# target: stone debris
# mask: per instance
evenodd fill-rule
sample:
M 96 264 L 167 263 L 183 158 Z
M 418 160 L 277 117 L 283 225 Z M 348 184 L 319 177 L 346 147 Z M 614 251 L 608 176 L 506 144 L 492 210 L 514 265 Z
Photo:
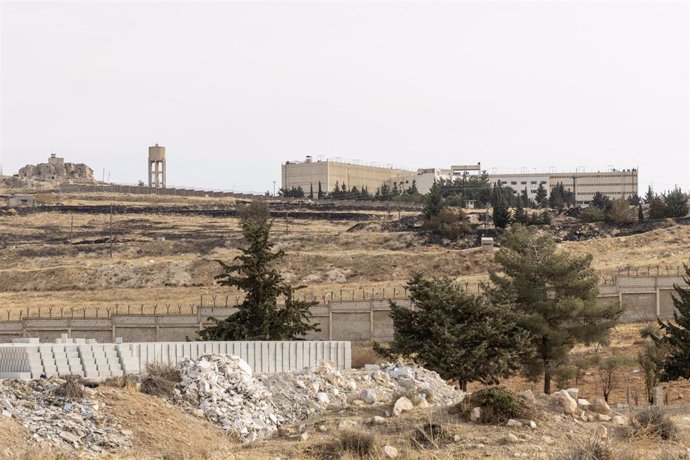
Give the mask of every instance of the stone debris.
M 29 431 L 35 441 L 45 441 L 62 448 L 86 449 L 92 452 L 123 452 L 131 447 L 131 431 L 123 430 L 121 420 L 101 412 L 102 403 L 87 397 L 75 400 L 69 400 L 55 394 L 55 390 L 66 382 L 62 379 L 52 378 L 25 382 L 7 380 L 0 382 L 0 398 L 5 416 L 14 418 Z
M 398 449 L 394 447 L 389 445 L 385 445 L 382 449 L 385 457 L 393 459 L 398 457 Z
M 242 442 L 249 442 L 269 436 L 283 426 L 287 426 L 304 420 L 311 415 L 329 410 L 342 410 L 352 405 L 389 404 L 406 400 L 398 404 L 400 411 L 410 410 L 414 407 L 447 406 L 460 402 L 465 395 L 449 386 L 437 373 L 418 367 L 411 367 L 394 364 L 368 366 L 363 369 L 338 370 L 332 361 L 321 360 L 314 369 L 253 376 L 240 358 L 232 355 L 212 355 L 200 356 L 197 360 L 187 358 L 177 365 L 182 377 L 175 398 L 190 405 L 192 411 L 203 411 L 203 416 L 224 429 L 238 434 Z M 405 397 L 400 398 L 400 394 L 415 395 L 412 399 Z

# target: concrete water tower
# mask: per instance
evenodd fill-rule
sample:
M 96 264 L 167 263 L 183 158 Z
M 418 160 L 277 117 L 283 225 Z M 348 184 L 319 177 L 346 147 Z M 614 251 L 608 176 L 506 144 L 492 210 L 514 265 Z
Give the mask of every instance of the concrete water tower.
M 148 183 L 149 187 L 160 188 L 166 188 L 166 170 L 165 147 L 156 144 L 153 146 L 149 147 L 148 154 Z

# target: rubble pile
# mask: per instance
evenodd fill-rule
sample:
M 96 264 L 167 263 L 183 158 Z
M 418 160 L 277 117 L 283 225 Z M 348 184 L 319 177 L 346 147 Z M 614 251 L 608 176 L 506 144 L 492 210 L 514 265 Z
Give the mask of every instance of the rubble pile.
M 84 182 L 94 182 L 93 170 L 85 164 L 79 163 L 64 163 L 60 164 L 44 163 L 40 163 L 36 165 L 27 165 L 21 168 L 18 173 L 19 179 L 27 180 L 46 181 L 55 181 L 59 182 L 69 180 L 74 180 Z
M 31 432 L 33 439 L 37 441 L 47 441 L 59 447 L 83 448 L 93 452 L 122 451 L 131 447 L 131 432 L 124 430 L 118 420 L 101 412 L 102 405 L 96 401 L 86 398 L 71 400 L 55 395 L 55 390 L 65 383 L 63 379 L 54 378 L 46 380 L 35 380 L 25 383 L 14 381 L 0 381 L 0 401 L 2 405 L 2 415 L 14 418 Z
M 191 403 L 197 411 L 197 415 L 203 416 L 228 431 L 235 432 L 243 442 L 248 442 L 264 437 L 277 430 L 278 424 L 285 421 L 277 416 L 268 391 L 260 382 L 253 378 L 251 368 L 236 355 L 204 355 L 195 360 L 188 357 L 177 365 L 182 379 L 175 393 L 177 399 Z
M 309 415 L 329 410 L 338 410 L 353 405 L 362 406 L 398 403 L 389 411 L 391 416 L 399 415 L 402 411 L 394 407 L 405 405 L 405 411 L 414 406 L 449 405 L 460 401 L 464 395 L 447 384 L 434 372 L 418 367 L 410 367 L 394 364 L 367 366 L 363 369 L 337 370 L 333 361 L 320 361 L 316 368 L 290 372 L 253 376 L 250 367 L 238 357 L 231 355 L 204 355 L 195 360 L 187 358 L 178 365 L 182 380 L 176 393 L 176 398 L 191 404 L 195 413 L 206 418 L 227 430 L 237 433 L 244 443 L 268 436 L 280 428 L 306 419 Z

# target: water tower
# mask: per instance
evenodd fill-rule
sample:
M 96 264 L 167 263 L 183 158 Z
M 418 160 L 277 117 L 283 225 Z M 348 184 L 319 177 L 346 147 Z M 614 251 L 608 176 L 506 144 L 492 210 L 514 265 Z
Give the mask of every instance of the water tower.
M 165 147 L 156 144 L 148 148 L 148 186 L 155 188 L 166 188 L 166 170 Z

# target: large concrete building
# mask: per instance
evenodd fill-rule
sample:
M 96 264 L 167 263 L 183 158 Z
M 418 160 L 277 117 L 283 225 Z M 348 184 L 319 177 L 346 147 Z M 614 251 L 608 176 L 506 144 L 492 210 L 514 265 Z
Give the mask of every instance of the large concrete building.
M 492 184 L 500 183 L 505 186 L 509 186 L 519 193 L 527 187 L 529 197 L 534 199 L 540 183 L 549 193 L 559 183 L 563 184 L 565 189 L 574 192 L 577 205 L 586 205 L 591 201 L 595 193 L 600 192 L 611 199 L 620 198 L 628 198 L 638 193 L 638 169 L 612 170 L 604 172 L 581 172 L 509 174 L 491 174 L 490 179 Z
M 314 161 L 311 156 L 307 156 L 304 162 L 294 161 L 288 161 L 281 166 L 281 186 L 284 190 L 300 187 L 308 194 L 311 187 L 316 194 L 320 182 L 323 192 L 327 193 L 332 191 L 337 183 L 340 187 L 344 183 L 348 189 L 355 187 L 359 189 L 367 188 L 370 193 L 374 193 L 383 184 L 395 177 L 409 175 L 410 171 L 388 167 L 365 165 L 335 160 L 320 160 Z
M 348 188 L 355 186 L 360 189 L 366 187 L 371 194 L 384 184 L 405 189 L 410 187 L 414 181 L 418 191 L 423 194 L 427 193 L 435 181 L 460 179 L 469 175 L 477 175 L 482 173 L 481 164 L 454 165 L 449 168 L 425 168 L 414 171 L 329 160 L 314 161 L 310 155 L 302 162 L 287 162 L 282 165 L 282 188 L 287 189 L 301 187 L 307 194 L 311 186 L 316 194 L 320 182 L 325 193 L 331 192 L 337 183 L 341 186 L 344 182 Z M 597 191 L 612 199 L 621 197 L 628 198 L 638 193 L 638 172 L 636 169 L 612 170 L 603 172 L 564 172 L 522 173 L 504 174 L 496 173 L 488 175 L 492 184 L 500 183 L 514 189 L 517 193 L 527 189 L 529 198 L 534 199 L 540 185 L 546 189 L 547 195 L 560 182 L 568 190 L 574 191 L 577 204 L 587 205 Z

